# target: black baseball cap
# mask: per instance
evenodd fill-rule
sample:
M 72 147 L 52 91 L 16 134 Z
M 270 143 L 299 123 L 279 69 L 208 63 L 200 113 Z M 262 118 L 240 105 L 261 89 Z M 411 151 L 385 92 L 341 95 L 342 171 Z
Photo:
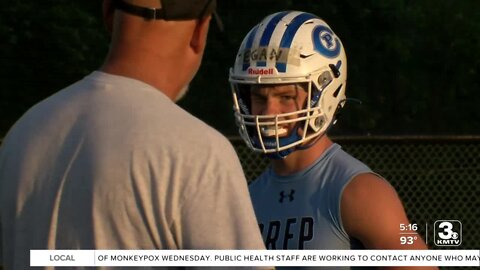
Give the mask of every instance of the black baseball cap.
M 216 4 L 216 0 L 149 0 L 114 0 L 115 9 L 116 8 L 130 14 L 142 17 L 148 20 L 154 19 L 173 20 L 185 20 L 198 19 L 209 15 L 215 12 Z M 144 5 L 152 5 L 157 5 L 152 7 Z M 214 14 L 215 19 L 218 19 L 216 14 Z

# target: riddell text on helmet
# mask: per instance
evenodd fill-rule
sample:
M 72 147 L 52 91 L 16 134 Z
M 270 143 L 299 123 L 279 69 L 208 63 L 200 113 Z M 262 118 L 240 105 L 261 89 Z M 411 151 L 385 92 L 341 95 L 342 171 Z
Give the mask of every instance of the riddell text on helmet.
M 248 74 L 251 75 L 270 75 L 274 74 L 274 69 L 272 68 L 258 69 L 252 68 L 248 68 Z

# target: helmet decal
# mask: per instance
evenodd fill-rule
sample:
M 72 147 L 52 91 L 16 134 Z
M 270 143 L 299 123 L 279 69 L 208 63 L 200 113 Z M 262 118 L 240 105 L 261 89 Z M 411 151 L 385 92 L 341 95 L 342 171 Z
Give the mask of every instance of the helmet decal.
M 250 65 L 251 61 L 258 61 L 256 66 L 261 67 L 265 67 L 265 65 L 259 63 L 265 63 L 266 59 L 271 60 L 275 59 L 277 61 L 282 61 L 286 62 L 288 53 L 288 49 L 277 48 L 267 47 L 261 47 L 257 48 L 246 49 L 241 53 L 242 58 L 243 56 L 244 63 Z
M 249 67 L 251 68 L 248 68 L 248 74 L 255 75 L 270 75 L 274 74 L 274 72 L 273 68 L 264 68 L 266 69 L 261 68 L 257 69 L 253 68 Z
M 250 62 L 249 57 L 245 57 L 246 54 L 245 53 L 246 51 L 251 49 L 253 42 L 255 36 L 258 29 L 259 25 L 257 25 L 251 30 L 248 36 L 245 48 L 246 49 L 242 52 L 240 52 L 244 55 L 238 55 L 241 56 L 243 59 L 243 66 L 242 70 L 246 70 L 250 65 Z
M 290 12 L 280 12 L 271 19 L 267 25 L 261 38 L 260 41 L 259 47 L 268 47 L 270 43 L 271 38 L 276 27 L 280 21 L 285 15 L 289 13 Z M 266 66 L 266 61 L 259 61 L 261 62 L 257 62 L 257 66 L 263 67 Z
M 338 39 L 334 35 L 331 29 L 325 26 L 321 25 L 315 28 L 312 33 L 312 38 L 315 50 L 316 50 L 326 57 L 333 58 L 337 57 L 339 54 L 341 49 L 341 45 Z
M 293 19 L 289 24 L 281 40 L 280 44 L 280 48 L 290 48 L 295 35 L 300 27 L 307 21 L 314 18 L 318 18 L 315 15 L 307 13 L 303 13 Z M 278 72 L 286 72 L 287 64 L 285 63 L 277 63 L 276 66 Z

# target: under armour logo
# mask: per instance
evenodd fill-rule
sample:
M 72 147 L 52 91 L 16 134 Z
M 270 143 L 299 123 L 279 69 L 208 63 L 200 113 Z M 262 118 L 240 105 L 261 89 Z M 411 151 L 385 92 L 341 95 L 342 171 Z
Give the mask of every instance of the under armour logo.
M 285 194 L 285 191 L 281 191 L 279 195 L 280 195 L 279 203 L 283 203 L 284 199 L 287 198 L 288 198 L 290 202 L 294 200 L 294 196 L 293 195 L 295 194 L 295 190 L 293 189 L 291 189 L 289 194 Z

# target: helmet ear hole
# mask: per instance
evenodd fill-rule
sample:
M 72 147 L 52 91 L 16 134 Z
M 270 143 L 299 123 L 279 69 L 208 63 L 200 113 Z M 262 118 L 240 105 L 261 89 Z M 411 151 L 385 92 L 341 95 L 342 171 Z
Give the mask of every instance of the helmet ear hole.
M 328 71 L 324 71 L 319 75 L 318 80 L 319 89 L 318 89 L 320 92 L 328 86 L 332 81 L 332 76 L 330 72 Z
M 311 120 L 310 121 L 310 125 L 309 125 L 311 129 L 315 132 L 319 131 L 324 125 L 326 121 L 325 116 L 323 115 L 318 115 L 318 116 Z

